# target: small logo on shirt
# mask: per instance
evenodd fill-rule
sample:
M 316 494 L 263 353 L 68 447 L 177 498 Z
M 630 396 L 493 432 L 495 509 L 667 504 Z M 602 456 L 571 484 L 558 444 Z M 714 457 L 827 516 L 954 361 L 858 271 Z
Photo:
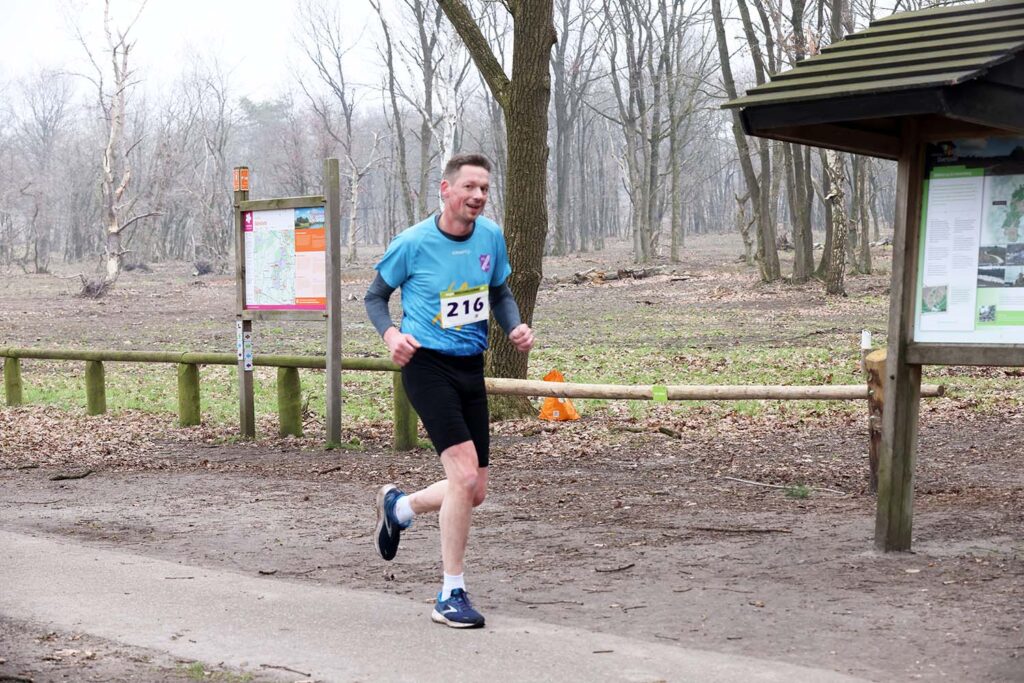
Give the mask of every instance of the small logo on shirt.
M 451 253 L 452 256 L 456 256 L 467 255 L 470 253 L 470 249 L 464 249 L 460 250 L 453 250 Z
M 481 267 L 482 271 L 486 273 L 490 271 L 491 265 L 491 255 L 485 254 L 479 257 Z

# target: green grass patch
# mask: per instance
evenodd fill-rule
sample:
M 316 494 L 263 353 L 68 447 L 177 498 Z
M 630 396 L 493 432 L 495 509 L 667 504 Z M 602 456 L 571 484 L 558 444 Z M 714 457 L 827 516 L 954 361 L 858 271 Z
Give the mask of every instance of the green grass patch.
M 130 410 L 169 413 L 177 413 L 177 378 L 175 365 L 158 363 L 109 363 L 105 364 L 107 412 Z M 84 364 L 71 361 L 24 361 L 22 371 L 24 399 L 27 404 L 50 405 L 62 407 L 85 406 Z M 392 415 L 392 378 L 389 372 L 347 371 L 343 375 L 343 417 L 360 421 L 390 419 Z M 200 370 L 200 399 L 204 423 L 230 424 L 238 421 L 238 396 L 237 369 L 233 366 L 203 366 Z M 277 368 L 257 367 L 254 372 L 254 401 L 256 416 L 277 415 Z M 301 370 L 302 396 L 307 410 L 322 417 L 326 412 L 326 376 L 323 370 Z
M 804 484 L 795 484 L 797 485 L 790 486 L 785 489 L 785 497 L 793 499 L 806 499 L 810 497 L 812 491 L 810 487 Z
M 182 671 L 190 680 L 201 681 L 212 681 L 218 683 L 247 683 L 253 680 L 253 675 L 248 673 L 237 674 L 232 672 L 208 668 L 203 662 L 196 661 L 186 666 L 181 666 Z

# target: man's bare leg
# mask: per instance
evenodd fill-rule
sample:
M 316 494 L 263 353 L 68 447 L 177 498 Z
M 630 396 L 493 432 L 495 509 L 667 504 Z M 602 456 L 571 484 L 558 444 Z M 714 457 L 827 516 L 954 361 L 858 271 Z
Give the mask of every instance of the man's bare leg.
M 440 456 L 447 477 L 439 510 L 439 522 L 441 534 L 443 572 L 449 575 L 461 575 L 463 571 L 463 564 L 476 492 L 481 474 L 475 448 L 471 440 L 447 448 Z M 434 492 L 436 497 L 439 487 Z M 428 502 L 436 502 L 436 498 Z

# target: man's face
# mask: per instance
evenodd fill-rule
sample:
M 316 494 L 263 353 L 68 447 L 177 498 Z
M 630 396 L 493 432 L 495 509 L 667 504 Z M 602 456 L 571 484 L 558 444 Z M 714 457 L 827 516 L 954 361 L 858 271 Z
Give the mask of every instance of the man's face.
M 440 186 L 441 196 L 444 203 L 444 211 L 454 218 L 471 222 L 482 213 L 488 197 L 489 189 L 489 172 L 482 167 L 469 165 L 465 165 L 460 168 L 455 176 L 450 182 L 446 179 L 442 179 Z

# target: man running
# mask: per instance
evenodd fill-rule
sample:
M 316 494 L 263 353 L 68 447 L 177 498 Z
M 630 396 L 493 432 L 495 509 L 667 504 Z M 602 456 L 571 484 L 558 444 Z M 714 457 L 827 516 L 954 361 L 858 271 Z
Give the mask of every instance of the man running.
M 487 489 L 489 454 L 489 418 L 483 371 L 483 353 L 487 347 L 488 316 L 492 313 L 518 351 L 528 354 L 534 343 L 533 330 L 521 321 L 518 306 L 506 283 L 511 270 L 501 227 L 481 215 L 489 195 L 490 162 L 480 154 L 458 154 L 446 164 L 440 186 L 442 211 L 396 235 L 376 268 L 378 273 L 363 299 L 371 321 L 386 343 L 392 360 L 401 367 L 403 384 L 441 459 L 446 478 L 408 496 L 391 483 L 378 491 L 375 546 L 385 561 L 395 558 L 402 531 L 411 525 L 415 515 L 439 510 L 443 580 L 432 614 L 433 621 L 457 628 L 484 627 L 484 617 L 470 604 L 463 577 L 463 564 L 473 508 L 483 503 Z M 403 316 L 399 329 L 393 325 L 387 308 L 391 294 L 400 287 Z

